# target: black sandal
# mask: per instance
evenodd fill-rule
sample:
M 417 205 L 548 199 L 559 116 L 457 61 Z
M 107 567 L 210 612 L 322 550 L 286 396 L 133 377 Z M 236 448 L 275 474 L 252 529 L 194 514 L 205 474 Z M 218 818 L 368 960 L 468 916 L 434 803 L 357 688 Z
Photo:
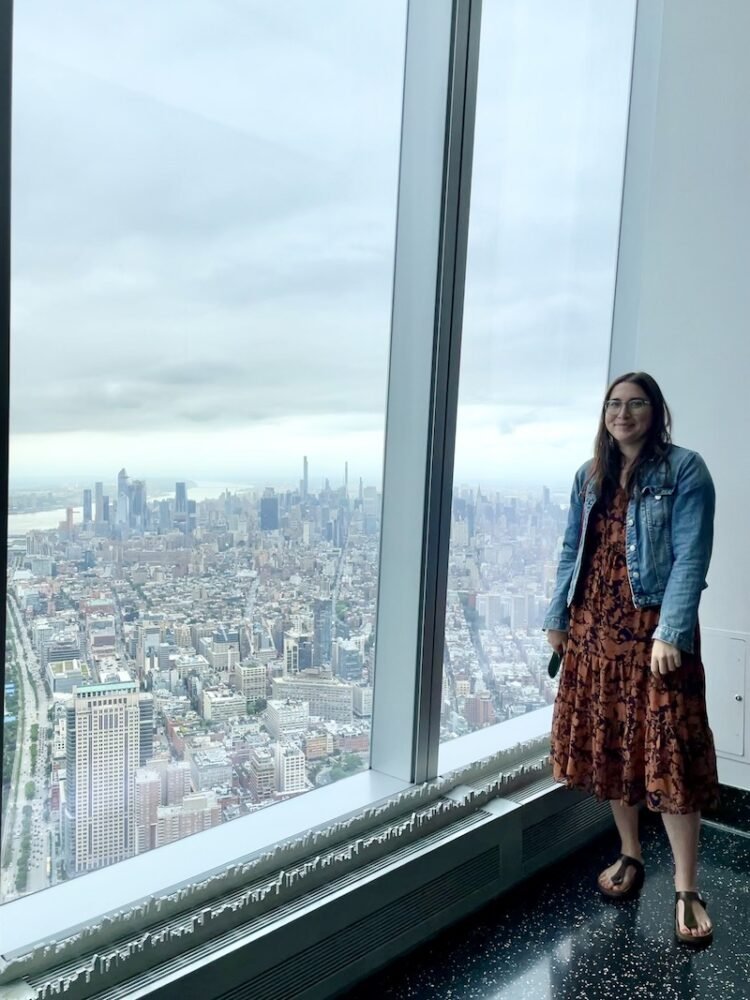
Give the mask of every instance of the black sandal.
M 597 885 L 601 893 L 611 899 L 631 899 L 639 893 L 643 885 L 645 876 L 645 870 L 642 862 L 622 853 L 619 858 L 620 866 L 612 878 L 613 884 L 618 885 L 622 884 L 628 867 L 634 867 L 635 873 L 632 882 L 627 889 L 619 891 L 604 888 L 597 879 Z
M 677 912 L 679 900 L 684 902 L 684 925 L 690 929 L 698 927 L 693 907 L 693 902 L 699 902 L 707 912 L 707 903 L 698 891 L 676 891 L 675 896 L 675 936 L 682 943 L 694 947 L 702 947 L 711 943 L 713 939 L 713 927 L 708 933 L 697 935 L 681 933 Z

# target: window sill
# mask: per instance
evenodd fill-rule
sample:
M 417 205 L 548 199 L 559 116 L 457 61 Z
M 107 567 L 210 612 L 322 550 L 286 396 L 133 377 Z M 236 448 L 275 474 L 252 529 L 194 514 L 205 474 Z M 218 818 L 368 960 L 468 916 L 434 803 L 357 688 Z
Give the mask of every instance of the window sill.
M 102 924 L 106 914 L 125 913 L 141 901 L 200 883 L 210 875 L 276 850 L 280 843 L 293 841 L 313 830 L 327 829 L 415 786 L 377 771 L 369 770 L 188 838 L 10 902 L 0 907 L 0 934 L 5 959 L 27 953 L 42 943 L 68 938 L 77 930 Z M 443 777 L 504 751 L 545 736 L 550 730 L 552 706 L 462 737 L 440 747 L 439 777 Z
M 551 731 L 553 705 L 546 707 L 458 738 L 440 745 L 438 764 L 438 775 L 444 775 L 467 766 L 501 751 L 506 750 L 523 743 L 543 737 Z
M 324 828 L 408 788 L 407 783 L 373 770 L 369 770 L 160 848 L 12 901 L 0 906 L 0 938 L 5 956 L 29 950 L 36 943 L 67 936 L 77 928 L 99 923 L 107 913 L 126 910 L 141 900 L 201 881 L 207 875 L 274 849 L 279 842 L 289 840 L 318 827 Z

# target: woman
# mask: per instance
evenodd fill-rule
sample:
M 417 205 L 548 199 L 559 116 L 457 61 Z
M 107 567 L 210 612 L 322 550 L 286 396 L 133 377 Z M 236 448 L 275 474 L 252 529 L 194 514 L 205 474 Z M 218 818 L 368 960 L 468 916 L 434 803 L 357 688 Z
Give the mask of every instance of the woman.
M 711 555 L 715 496 L 712 478 L 699 454 L 671 444 L 669 410 L 656 381 L 644 372 L 619 376 L 607 390 L 595 444 L 595 456 L 576 473 L 555 588 L 544 624 L 550 645 L 564 656 L 553 716 L 552 755 L 555 779 L 610 801 L 622 845 L 619 859 L 599 875 L 598 888 L 609 898 L 633 897 L 643 884 L 644 870 L 638 831 L 638 804 L 662 813 L 675 864 L 675 934 L 681 942 L 702 946 L 712 939 L 712 924 L 696 885 L 700 810 L 717 805 L 718 785 L 713 739 L 707 720 L 697 612 Z

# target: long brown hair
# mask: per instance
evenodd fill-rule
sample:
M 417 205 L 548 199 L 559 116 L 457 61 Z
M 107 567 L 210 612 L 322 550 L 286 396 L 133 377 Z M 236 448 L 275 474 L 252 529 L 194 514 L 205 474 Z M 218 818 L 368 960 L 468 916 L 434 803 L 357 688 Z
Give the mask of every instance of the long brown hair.
M 625 381 L 639 386 L 651 403 L 652 419 L 647 436 L 637 458 L 629 470 L 625 486 L 626 492 L 630 493 L 643 465 L 649 460 L 665 461 L 671 444 L 671 413 L 658 384 L 652 376 L 644 372 L 630 372 L 616 378 L 606 390 L 605 400 L 610 398 L 615 387 Z M 598 430 L 595 440 L 593 461 L 587 480 L 593 482 L 600 497 L 611 497 L 616 492 L 619 482 L 623 457 L 617 444 L 606 428 L 604 406 L 602 406 Z

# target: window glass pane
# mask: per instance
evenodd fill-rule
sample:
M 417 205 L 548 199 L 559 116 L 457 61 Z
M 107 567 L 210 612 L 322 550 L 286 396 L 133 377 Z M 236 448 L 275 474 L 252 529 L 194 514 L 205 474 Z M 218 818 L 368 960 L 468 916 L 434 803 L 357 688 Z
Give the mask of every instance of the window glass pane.
M 406 0 L 246 2 L 207 0 L 171 3 L 37 0 L 17 5 L 14 38 L 10 564 L 5 702 L 4 836 L 0 894 L 6 900 L 173 841 L 368 767 L 383 435 L 390 319 Z
M 538 709 L 554 700 L 555 687 L 546 674 L 549 651 L 540 628 L 553 583 L 574 470 L 590 455 L 608 363 L 632 48 L 634 3 L 603 7 L 592 0 L 569 0 L 553 5 L 537 0 L 496 0 L 483 8 L 455 467 L 441 729 L 442 741 Z

